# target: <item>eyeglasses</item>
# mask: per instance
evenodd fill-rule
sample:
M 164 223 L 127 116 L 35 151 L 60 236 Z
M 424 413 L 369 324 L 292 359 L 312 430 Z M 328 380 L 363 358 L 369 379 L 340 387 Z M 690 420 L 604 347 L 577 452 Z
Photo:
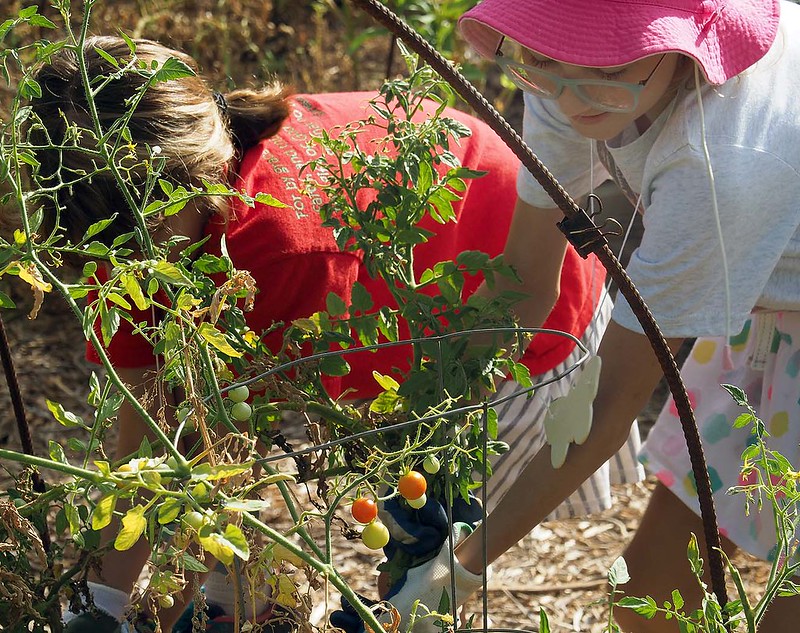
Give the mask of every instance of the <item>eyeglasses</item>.
M 622 113 L 634 111 L 638 105 L 640 95 L 661 64 L 666 55 L 662 55 L 647 77 L 641 81 L 634 83 L 603 79 L 568 79 L 534 66 L 513 60 L 514 56 L 508 57 L 503 54 L 501 48 L 506 38 L 502 36 L 495 53 L 495 60 L 504 72 L 515 85 L 524 91 L 549 99 L 558 99 L 565 87 L 569 87 L 582 101 L 600 111 Z

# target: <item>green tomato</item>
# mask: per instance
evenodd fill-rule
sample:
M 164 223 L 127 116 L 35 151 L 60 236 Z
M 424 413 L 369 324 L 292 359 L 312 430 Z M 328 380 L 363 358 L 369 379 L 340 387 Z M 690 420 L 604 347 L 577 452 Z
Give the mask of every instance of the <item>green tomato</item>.
M 244 385 L 231 389 L 227 392 L 227 396 L 232 402 L 237 403 L 246 401 L 249 397 L 250 391 L 248 387 Z
M 414 509 L 420 509 L 426 504 L 427 500 L 427 496 L 423 492 L 422 496 L 416 499 L 406 500 L 409 506 Z
M 432 455 L 428 455 L 423 462 L 423 468 L 427 473 L 432 474 L 436 474 L 440 469 L 440 461 L 436 457 Z
M 389 530 L 384 524 L 376 519 L 364 528 L 361 534 L 361 538 L 364 545 L 370 549 L 374 550 L 378 550 L 384 547 L 389 541 Z
M 181 520 L 187 527 L 195 531 L 199 531 L 205 523 L 205 517 L 198 511 L 191 511 L 185 514 L 184 514 Z
M 172 595 L 160 595 L 158 598 L 158 603 L 161 608 L 168 609 L 172 608 L 174 605 L 174 599 Z
M 236 421 L 243 422 L 249 419 L 252 413 L 252 408 L 248 403 L 244 402 L 237 402 L 232 406 L 230 413 L 231 417 Z

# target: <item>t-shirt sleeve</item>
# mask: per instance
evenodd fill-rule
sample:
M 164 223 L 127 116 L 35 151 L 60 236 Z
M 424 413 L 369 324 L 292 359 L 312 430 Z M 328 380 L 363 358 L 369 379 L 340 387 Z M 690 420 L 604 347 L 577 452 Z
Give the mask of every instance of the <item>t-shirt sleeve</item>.
M 666 337 L 720 336 L 737 333 L 758 301 L 773 271 L 797 229 L 800 186 L 797 173 L 778 158 L 765 152 L 728 145 L 712 145 L 710 149 L 717 200 L 718 218 L 727 261 L 727 284 L 706 162 L 701 149 L 689 146 L 677 150 L 659 165 L 643 198 L 646 210 L 643 217 L 644 231 L 640 246 L 632 255 L 627 271 Z M 612 319 L 626 328 L 641 332 L 641 328 L 625 300 L 619 298 Z M 726 286 L 729 290 L 730 310 L 726 309 Z M 729 312 L 730 324 L 725 324 Z
M 569 124 L 554 101 L 540 99 L 532 95 L 524 94 L 523 139 L 533 152 L 567 192 L 574 198 L 581 198 L 610 177 L 594 152 L 592 142 L 578 134 Z M 549 196 L 529 171 L 523 167 L 518 172 L 517 191 L 521 200 L 535 207 L 552 208 L 556 206 Z

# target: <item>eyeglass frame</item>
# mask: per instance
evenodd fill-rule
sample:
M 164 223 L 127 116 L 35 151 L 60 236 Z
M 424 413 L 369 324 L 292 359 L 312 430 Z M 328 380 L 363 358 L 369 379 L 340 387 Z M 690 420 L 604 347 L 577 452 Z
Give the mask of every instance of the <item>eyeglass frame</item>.
M 607 112 L 622 113 L 633 112 L 637 108 L 640 95 L 654 75 L 668 53 L 664 53 L 646 78 L 636 83 L 599 79 L 573 79 L 565 78 L 537 67 L 516 61 L 503 55 L 501 48 L 506 38 L 502 35 L 496 49 L 494 57 L 495 61 L 510 80 L 518 87 L 524 91 L 540 97 L 555 100 L 561 96 L 565 87 L 570 87 L 575 95 L 585 103 Z M 611 107 L 591 99 L 584 95 L 580 89 L 582 86 L 613 87 L 627 89 L 633 96 L 633 107 L 623 109 Z M 510 67 L 515 67 L 552 81 L 557 85 L 557 91 L 551 95 L 530 89 L 519 76 L 509 71 Z

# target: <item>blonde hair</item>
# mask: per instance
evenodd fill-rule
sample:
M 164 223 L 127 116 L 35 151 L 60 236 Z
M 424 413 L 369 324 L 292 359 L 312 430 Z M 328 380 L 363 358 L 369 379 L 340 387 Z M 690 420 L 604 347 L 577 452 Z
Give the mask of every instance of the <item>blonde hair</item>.
M 149 40 L 136 40 L 133 54 L 126 41 L 119 37 L 101 36 L 87 38 L 82 51 L 90 84 L 107 81 L 93 99 L 101 127 L 107 131 L 126 111 L 128 101 L 146 87 L 150 74 L 141 70 L 159 67 L 173 57 L 195 71 L 195 75 L 151 84 L 144 92 L 129 122 L 130 142 L 126 148 L 132 158 L 125 173 L 131 186 L 141 197 L 147 174 L 147 161 L 156 145 L 166 162 L 161 177 L 176 186 L 201 186 L 203 181 L 214 184 L 225 182 L 228 169 L 234 159 L 256 143 L 275 134 L 288 114 L 288 90 L 277 82 L 258 90 L 236 90 L 219 100 L 201 75 L 192 57 Z M 43 94 L 32 101 L 32 108 L 41 125 L 31 124 L 29 138 L 37 148 L 35 155 L 41 165 L 36 178 L 50 190 L 41 199 L 46 215 L 45 230 L 58 223 L 72 242 L 79 240 L 93 223 L 119 214 L 111 226 L 97 236 L 108 245 L 118 236 L 134 230 L 134 217 L 112 174 L 90 153 L 96 146 L 94 128 L 76 51 L 66 48 L 55 54 L 38 72 L 36 77 Z M 210 214 L 228 212 L 224 198 L 210 196 L 197 199 L 198 212 Z M 136 62 L 130 70 L 122 71 L 108 60 L 109 55 L 122 66 L 133 57 Z M 153 217 L 148 228 L 151 234 L 163 224 L 164 217 Z M 75 128 L 82 130 L 77 141 L 73 141 Z

